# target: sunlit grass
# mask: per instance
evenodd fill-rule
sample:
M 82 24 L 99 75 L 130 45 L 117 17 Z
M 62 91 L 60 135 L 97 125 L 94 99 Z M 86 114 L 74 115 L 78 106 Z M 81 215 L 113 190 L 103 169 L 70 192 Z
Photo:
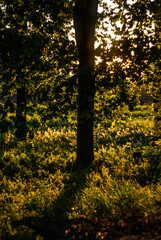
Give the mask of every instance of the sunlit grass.
M 103 218 L 115 217 L 119 218 L 124 217 L 133 210 L 138 209 L 144 217 L 153 217 L 161 211 L 160 207 L 154 201 L 161 201 L 161 155 L 160 140 L 155 138 L 154 131 L 153 116 L 152 107 L 142 106 L 138 106 L 132 113 L 124 114 L 127 110 L 123 112 L 122 117 L 117 117 L 113 119 L 96 123 L 94 135 L 95 141 L 95 160 L 89 173 L 85 176 L 86 180 L 81 187 L 76 193 L 75 200 L 69 204 L 72 208 L 66 214 L 71 218 L 82 216 L 95 220 Z M 64 123 L 60 121 L 59 125 L 51 124 L 42 126 L 41 119 L 35 112 L 27 117 L 30 125 L 33 127 L 33 134 L 32 139 L 29 132 L 25 141 L 17 141 L 12 130 L 1 134 L 0 185 L 0 209 L 1 213 L 0 218 L 0 239 L 9 239 L 13 236 L 18 236 L 17 230 L 11 226 L 11 221 L 21 219 L 28 216 L 37 216 L 50 215 L 54 214 L 54 204 L 64 191 L 65 185 L 70 192 L 77 188 L 77 183 L 82 180 L 78 173 L 74 175 L 75 168 L 73 168 L 76 158 L 76 132 L 70 128 L 64 127 Z M 141 158 L 134 158 L 133 154 L 136 150 L 141 152 Z M 74 176 L 78 179 L 73 183 Z M 63 204 L 62 200 L 59 204 Z

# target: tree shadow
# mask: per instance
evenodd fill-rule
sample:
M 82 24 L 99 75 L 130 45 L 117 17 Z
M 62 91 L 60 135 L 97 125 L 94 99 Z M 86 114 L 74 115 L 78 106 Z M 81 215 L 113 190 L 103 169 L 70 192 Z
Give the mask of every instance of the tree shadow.
M 77 234 L 72 226 L 82 222 L 93 226 L 96 224 L 90 220 L 82 217 L 78 218 L 69 218 L 69 214 L 72 212 L 72 208 L 74 205 L 77 196 L 79 192 L 83 190 L 86 186 L 87 182 L 87 177 L 91 171 L 92 167 L 92 164 L 84 165 L 81 164 L 76 161 L 73 165 L 70 176 L 65 185 L 62 191 L 58 197 L 53 203 L 52 212 L 45 212 L 43 217 L 26 217 L 20 220 L 16 221 L 12 221 L 12 226 L 15 227 L 26 226 L 33 230 L 34 230 L 34 236 L 36 237 L 31 239 L 37 239 L 36 236 L 41 236 L 40 239 L 47 240 L 71 239 L 67 233 L 68 232 L 75 235 Z

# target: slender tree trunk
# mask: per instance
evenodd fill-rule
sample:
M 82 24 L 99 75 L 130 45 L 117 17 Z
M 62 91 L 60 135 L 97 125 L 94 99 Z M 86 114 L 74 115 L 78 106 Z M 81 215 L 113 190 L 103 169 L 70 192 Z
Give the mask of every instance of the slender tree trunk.
M 19 137 L 25 138 L 26 136 L 27 131 L 26 130 L 26 94 L 25 87 L 22 87 L 17 89 L 17 102 L 16 119 L 16 136 Z
M 94 69 L 94 46 L 95 26 L 97 15 L 98 0 L 76 0 L 74 11 L 74 19 L 75 33 L 78 50 L 79 58 L 78 83 L 79 90 L 78 91 L 79 94 L 78 99 L 78 107 L 77 144 L 77 161 L 82 164 L 87 164 L 91 163 L 94 159 L 93 140 L 93 123 L 94 101 L 95 84 Z
M 157 74 L 154 75 L 156 75 L 155 82 L 156 87 L 154 95 L 154 106 L 155 118 L 154 116 L 155 124 L 156 136 L 159 138 L 161 138 L 161 70 L 160 72 L 161 66 L 160 56 L 161 52 L 161 17 L 160 13 L 161 9 L 161 4 L 159 0 L 154 4 L 156 4 L 155 21 L 154 20 L 155 26 L 155 30 L 156 44 L 158 51 L 158 58 L 156 61 L 155 65 L 155 69 Z

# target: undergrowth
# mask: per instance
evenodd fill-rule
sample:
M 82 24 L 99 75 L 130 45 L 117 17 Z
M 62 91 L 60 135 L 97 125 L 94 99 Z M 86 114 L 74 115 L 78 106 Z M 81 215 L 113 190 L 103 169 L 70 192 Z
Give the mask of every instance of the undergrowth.
M 139 106 L 130 113 L 126 108 L 120 110 L 114 119 L 100 122 L 95 121 L 95 131 L 94 135 L 95 145 L 95 159 L 88 172 L 84 169 L 80 170 L 75 168 L 76 154 L 76 135 L 75 126 L 71 124 L 71 117 L 68 124 L 59 119 L 54 119 L 42 126 L 41 119 L 37 113 L 32 110 L 32 114 L 28 115 L 28 123 L 33 130 L 32 137 L 29 132 L 25 141 L 19 141 L 14 135 L 14 125 L 12 125 L 13 114 L 6 116 L 7 121 L 11 123 L 12 127 L 7 131 L 1 132 L 0 145 L 1 145 L 0 162 L 0 239 L 32 239 L 32 232 L 24 230 L 24 234 L 20 234 L 17 229 L 12 226 L 12 221 L 19 220 L 26 217 L 47 216 L 54 216 L 55 212 L 60 208 L 64 209 L 66 217 L 70 219 L 83 216 L 94 221 L 111 218 L 122 218 L 132 211 L 138 208 L 143 217 L 150 218 L 161 212 L 161 207 L 155 203 L 161 200 L 161 141 L 155 137 L 155 133 L 153 123 L 153 111 L 152 106 Z M 134 157 L 134 152 L 139 152 L 139 157 Z

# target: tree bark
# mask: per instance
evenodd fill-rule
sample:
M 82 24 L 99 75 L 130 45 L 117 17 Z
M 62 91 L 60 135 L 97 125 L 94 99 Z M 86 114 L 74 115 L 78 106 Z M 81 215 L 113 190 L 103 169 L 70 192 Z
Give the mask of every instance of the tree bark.
M 79 93 L 78 100 L 78 108 L 77 131 L 77 161 L 84 165 L 91 163 L 94 159 L 93 138 L 93 125 L 94 103 L 95 82 L 94 71 L 94 45 L 95 29 L 95 25 L 97 17 L 98 0 L 76 0 L 74 10 L 74 17 L 75 35 L 77 44 L 79 59 L 78 82 L 78 88 L 79 86 L 78 93 Z
M 25 87 L 22 87 L 17 89 L 17 102 L 16 119 L 16 136 L 19 137 L 25 138 L 26 136 L 27 131 L 26 130 L 26 94 Z

